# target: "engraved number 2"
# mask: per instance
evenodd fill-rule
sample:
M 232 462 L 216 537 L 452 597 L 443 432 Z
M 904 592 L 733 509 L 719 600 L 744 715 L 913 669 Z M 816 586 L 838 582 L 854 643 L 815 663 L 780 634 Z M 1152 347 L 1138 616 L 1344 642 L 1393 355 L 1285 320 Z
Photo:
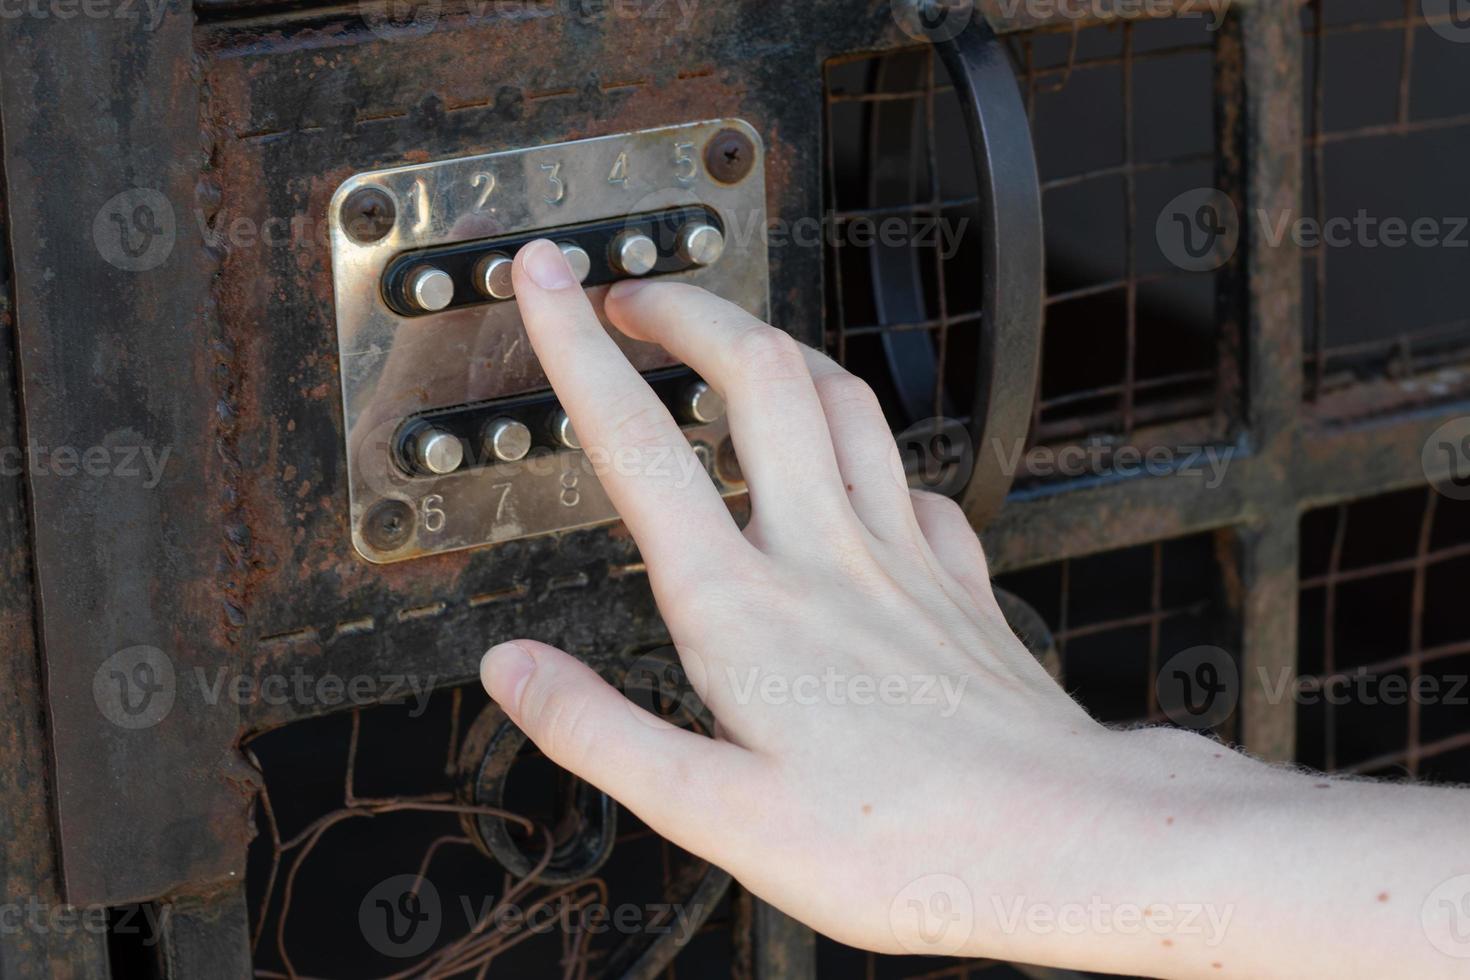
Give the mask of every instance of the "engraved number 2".
M 477 212 L 484 210 L 496 186 L 496 178 L 493 173 L 485 172 L 476 172 L 471 181 L 472 188 L 482 188 L 472 209 Z

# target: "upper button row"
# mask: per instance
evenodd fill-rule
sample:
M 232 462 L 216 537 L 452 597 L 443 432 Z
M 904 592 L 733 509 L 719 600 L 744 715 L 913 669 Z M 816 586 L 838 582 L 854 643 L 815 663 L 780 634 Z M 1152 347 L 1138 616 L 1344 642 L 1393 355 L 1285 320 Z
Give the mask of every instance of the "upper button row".
M 608 262 L 616 272 L 630 276 L 643 276 L 653 270 L 659 259 L 659 250 L 652 238 L 640 231 L 627 231 L 617 236 L 610 245 Z M 445 309 L 453 301 L 455 289 L 453 277 L 435 265 L 422 265 L 410 274 L 405 291 L 413 306 L 424 312 L 435 312 Z M 710 224 L 695 220 L 683 225 L 678 232 L 677 253 L 680 259 L 693 266 L 707 266 L 719 260 L 726 244 L 722 231 Z M 475 289 L 487 299 L 506 300 L 515 296 L 511 274 L 512 256 L 503 252 L 493 252 L 485 256 L 475 265 L 472 280 Z M 585 282 L 591 270 L 592 262 L 587 250 L 574 243 L 560 241 L 558 245 L 578 281 Z

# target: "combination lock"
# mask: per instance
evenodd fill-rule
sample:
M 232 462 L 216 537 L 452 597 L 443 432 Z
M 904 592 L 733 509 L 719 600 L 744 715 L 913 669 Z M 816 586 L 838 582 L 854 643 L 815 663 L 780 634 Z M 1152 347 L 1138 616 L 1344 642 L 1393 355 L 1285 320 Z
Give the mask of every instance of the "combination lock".
M 677 208 L 665 211 L 409 252 L 394 259 L 383 275 L 383 298 L 399 316 L 418 316 L 466 306 L 511 300 L 514 294 L 510 271 L 515 252 L 531 241 L 544 236 L 557 243 L 580 282 L 587 287 L 609 284 L 620 279 L 682 272 L 713 264 L 723 255 L 725 241 L 723 225 L 717 213 L 708 208 Z
M 763 148 L 757 132 L 743 120 L 723 119 L 362 173 L 346 180 L 333 197 L 329 214 L 354 546 L 370 562 L 388 562 L 602 523 L 617 519 L 590 461 L 534 354 L 515 303 L 510 268 L 517 250 L 538 237 L 557 242 L 606 325 L 602 307 L 608 285 L 620 279 L 657 276 L 701 286 L 769 320 Z M 718 393 L 656 346 L 630 340 L 608 327 L 612 336 L 680 423 L 699 460 L 722 495 L 745 492 Z

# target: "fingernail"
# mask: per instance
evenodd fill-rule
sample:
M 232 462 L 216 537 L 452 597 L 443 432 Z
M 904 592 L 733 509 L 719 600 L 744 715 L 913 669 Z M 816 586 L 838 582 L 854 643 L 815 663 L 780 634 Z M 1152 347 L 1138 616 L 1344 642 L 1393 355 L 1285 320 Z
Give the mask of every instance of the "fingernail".
M 482 683 L 493 700 L 504 707 L 514 709 L 519 705 L 521 693 L 535 666 L 534 660 L 524 648 L 514 643 L 504 643 L 491 648 L 483 657 L 480 669 Z
M 548 240 L 540 239 L 530 243 L 521 250 L 524 257 L 524 265 L 532 280 L 540 287 L 547 290 L 560 290 L 577 284 L 570 268 L 558 247 Z
M 609 291 L 609 298 L 616 300 L 631 298 L 644 288 L 648 283 L 642 280 L 632 279 L 628 280 L 622 280 L 614 284 Z

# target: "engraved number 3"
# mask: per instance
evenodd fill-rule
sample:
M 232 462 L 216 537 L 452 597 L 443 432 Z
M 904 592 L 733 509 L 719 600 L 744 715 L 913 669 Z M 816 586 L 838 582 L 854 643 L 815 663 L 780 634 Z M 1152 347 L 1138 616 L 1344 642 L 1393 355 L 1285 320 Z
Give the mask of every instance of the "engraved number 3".
M 547 204 L 561 204 L 566 195 L 566 184 L 560 177 L 561 161 L 540 165 L 540 169 L 546 173 L 550 192 L 543 197 Z

